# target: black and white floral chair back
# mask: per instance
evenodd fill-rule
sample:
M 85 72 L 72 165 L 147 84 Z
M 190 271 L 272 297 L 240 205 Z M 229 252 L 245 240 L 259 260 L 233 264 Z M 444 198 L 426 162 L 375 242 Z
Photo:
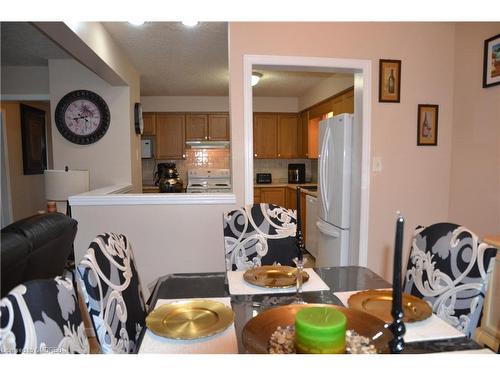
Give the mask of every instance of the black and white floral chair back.
M 96 237 L 92 242 L 86 254 L 79 264 L 78 272 L 81 279 L 82 291 L 95 331 L 103 353 L 135 353 L 138 337 L 144 324 L 146 313 L 146 308 L 129 241 L 123 234 L 105 233 Z
M 489 278 L 494 264 L 492 260 L 496 254 L 496 249 L 485 243 L 480 243 L 476 235 L 464 227 L 449 223 L 440 223 L 425 227 L 417 227 L 413 237 L 412 247 L 406 273 L 404 291 L 424 299 L 431 305 L 434 313 L 469 337 L 474 333 L 480 318 Z
M 16 354 L 27 353 L 31 354 L 42 353 L 89 353 L 89 344 L 80 312 L 76 294 L 71 281 L 60 276 L 53 279 L 33 280 L 19 285 L 10 291 L 0 302 L 0 353 L 9 353 Z
M 226 270 L 246 270 L 257 266 L 277 264 L 293 266 L 293 258 L 297 255 L 296 238 L 296 211 L 272 204 L 263 203 L 245 206 L 236 210 L 225 213 L 223 217 L 224 225 L 224 239 Z

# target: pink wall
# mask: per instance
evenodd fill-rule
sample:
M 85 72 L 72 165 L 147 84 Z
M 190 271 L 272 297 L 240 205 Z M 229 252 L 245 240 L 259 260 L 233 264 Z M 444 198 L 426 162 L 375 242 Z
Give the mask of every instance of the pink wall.
M 487 234 L 500 233 L 500 85 L 482 89 L 483 52 L 484 40 L 500 33 L 500 23 L 459 23 L 456 28 L 455 75 L 454 120 L 453 128 L 451 182 L 449 208 L 450 220 L 468 227 L 481 237 Z
M 386 278 L 391 278 L 392 249 L 394 242 L 395 212 L 400 209 L 406 218 L 405 243 L 405 257 L 409 253 L 411 233 L 417 224 L 427 224 L 447 219 L 449 204 L 453 97 L 455 25 L 451 23 L 279 23 L 230 23 L 229 36 L 230 95 L 233 150 L 232 157 L 235 190 L 239 203 L 243 204 L 244 188 L 243 80 L 243 54 L 251 54 L 370 59 L 372 63 L 372 128 L 371 155 L 382 157 L 383 172 L 371 175 L 368 267 Z M 378 103 L 378 61 L 380 59 L 402 59 L 402 85 L 401 104 Z M 416 147 L 417 107 L 418 103 L 439 104 L 439 143 L 437 147 Z

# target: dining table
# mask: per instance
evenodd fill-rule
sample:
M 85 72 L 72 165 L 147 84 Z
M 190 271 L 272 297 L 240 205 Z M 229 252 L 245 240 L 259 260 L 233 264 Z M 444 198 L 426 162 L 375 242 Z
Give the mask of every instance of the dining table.
M 228 272 L 211 272 L 209 273 L 179 273 L 169 274 L 159 278 L 156 283 L 148 302 L 148 313 L 153 311 L 159 300 L 168 300 L 228 298 L 234 314 L 234 326 L 237 342 L 237 350 L 239 354 L 247 353 L 242 338 L 242 333 L 247 322 L 257 315 L 270 308 L 296 303 L 297 299 L 296 292 L 286 293 L 274 293 L 271 289 L 267 292 L 258 294 L 231 294 L 228 279 Z M 317 267 L 312 269 L 327 286 L 329 290 L 302 291 L 300 296 L 304 303 L 313 304 L 329 304 L 342 306 L 344 305 L 338 296 L 344 292 L 358 291 L 376 289 L 391 289 L 391 284 L 368 268 L 359 266 L 347 266 L 343 267 Z M 467 336 L 457 337 L 436 339 L 434 338 L 405 343 L 403 353 L 409 354 L 468 351 L 479 351 L 485 348 Z M 148 329 L 144 326 L 138 339 L 137 353 L 148 353 L 148 350 L 143 347 L 144 337 L 147 333 Z

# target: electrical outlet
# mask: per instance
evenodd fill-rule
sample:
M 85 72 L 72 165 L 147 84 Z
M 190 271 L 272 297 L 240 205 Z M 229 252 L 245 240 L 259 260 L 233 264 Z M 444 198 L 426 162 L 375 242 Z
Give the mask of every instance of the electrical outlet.
M 382 161 L 381 157 L 373 157 L 372 166 L 372 171 L 378 173 L 382 171 Z

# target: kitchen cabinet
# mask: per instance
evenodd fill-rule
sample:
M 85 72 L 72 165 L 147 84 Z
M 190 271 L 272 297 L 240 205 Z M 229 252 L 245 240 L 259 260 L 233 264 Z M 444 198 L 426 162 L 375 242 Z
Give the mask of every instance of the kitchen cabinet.
M 254 158 L 264 159 L 269 158 L 280 158 L 289 159 L 299 157 L 298 146 L 299 119 L 296 113 L 256 113 L 254 117 L 253 132 Z
M 318 138 L 319 124 L 320 118 L 310 119 L 309 111 L 304 111 L 299 114 L 298 145 L 298 158 L 318 159 Z
M 186 139 L 187 141 L 204 140 L 208 139 L 208 119 L 206 114 L 187 114 L 185 120 L 185 127 Z
M 155 135 L 156 133 L 156 117 L 155 113 L 143 113 L 143 135 Z
M 260 188 L 254 188 L 254 203 L 257 204 L 261 203 L 261 201 Z
M 162 160 L 176 160 L 185 158 L 185 114 L 174 114 L 158 113 L 156 116 L 156 158 Z
M 216 141 L 229 141 L 230 137 L 229 130 L 229 114 L 225 113 L 226 114 L 208 114 L 208 139 Z
M 277 117 L 275 113 L 260 113 L 254 114 L 253 131 L 253 140 L 254 158 L 278 158 L 277 140 L 278 134 Z
M 278 158 L 282 158 L 289 159 L 298 157 L 298 118 L 297 114 L 278 114 Z
M 218 114 L 186 114 L 186 140 L 189 141 L 205 140 L 222 141 L 229 141 L 229 115 L 226 113 L 222 113 Z
M 260 203 L 269 203 L 281 206 L 286 208 L 286 197 L 285 193 L 286 187 L 267 187 L 265 188 L 260 188 Z
M 286 190 L 286 206 L 284 207 L 291 209 L 297 209 L 296 189 L 291 187 L 287 187 Z

